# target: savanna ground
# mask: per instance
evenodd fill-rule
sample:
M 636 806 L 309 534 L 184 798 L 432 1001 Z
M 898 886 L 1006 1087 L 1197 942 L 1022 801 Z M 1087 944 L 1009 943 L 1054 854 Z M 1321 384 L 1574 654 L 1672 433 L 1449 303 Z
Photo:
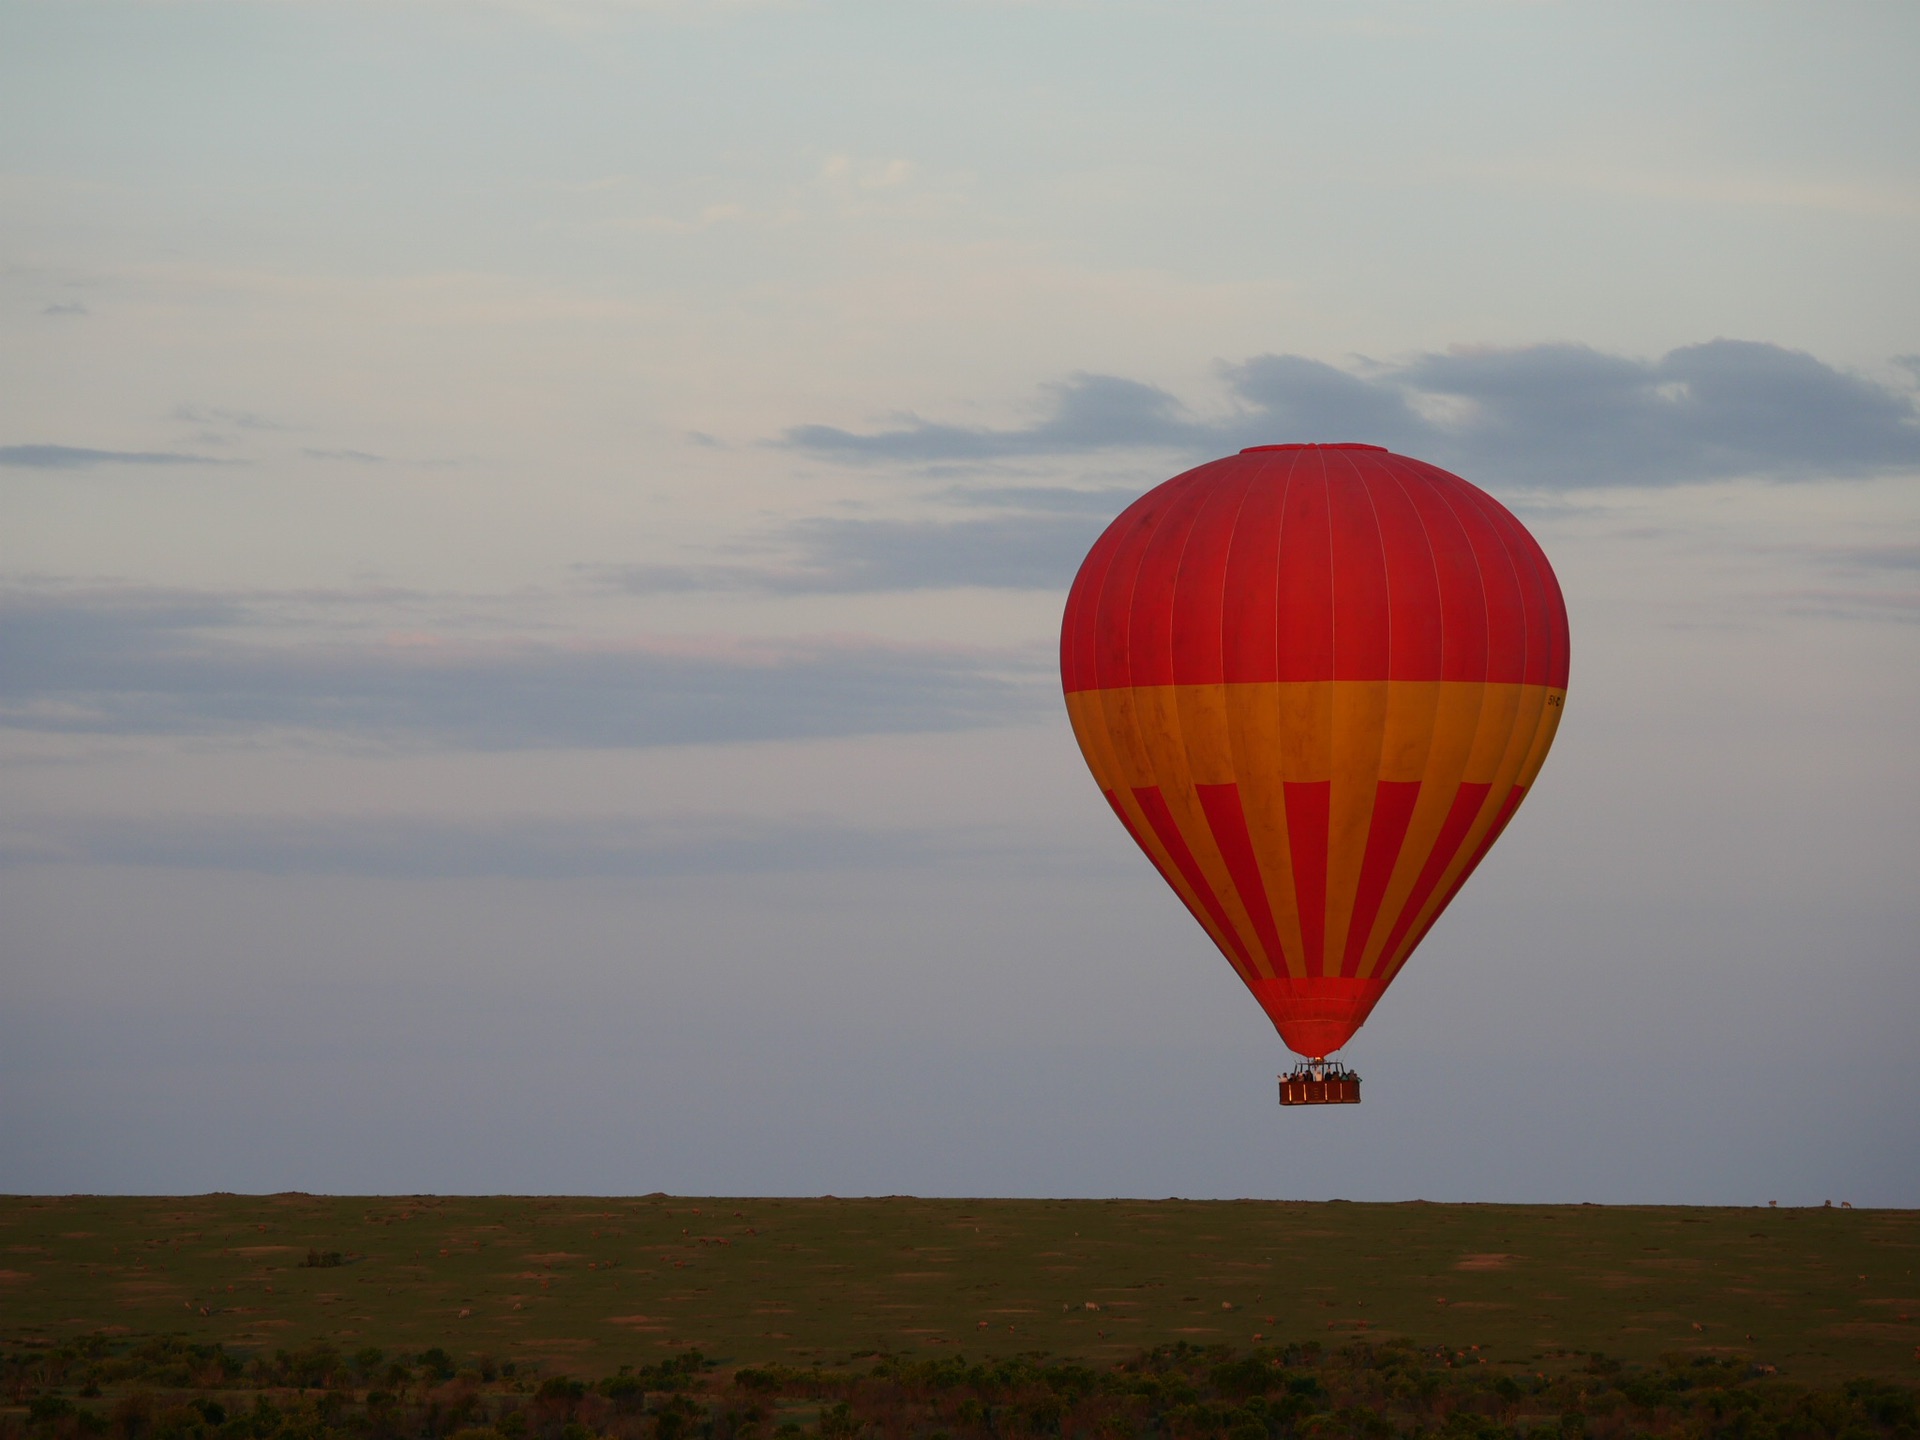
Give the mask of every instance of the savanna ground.
M 325 1440 L 332 1436 L 459 1436 L 463 1440 L 750 1440 L 806 1434 L 825 1440 L 1118 1440 L 1138 1436 L 1251 1440 L 1377 1440 L 1426 1434 L 1472 1440 L 1629 1440 L 1666 1435 L 1744 1440 L 1913 1440 L 1920 1365 L 1920 1213 L 1903 1211 L 1149 1201 L 240 1197 L 0 1199 L 0 1358 L 8 1393 L 0 1433 L 60 1440 Z

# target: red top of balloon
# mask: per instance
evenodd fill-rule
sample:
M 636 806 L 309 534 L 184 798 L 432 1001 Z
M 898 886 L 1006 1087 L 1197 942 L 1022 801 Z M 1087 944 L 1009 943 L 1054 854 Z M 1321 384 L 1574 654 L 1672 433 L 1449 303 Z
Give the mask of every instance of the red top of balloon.
M 1458 476 L 1376 445 L 1261 445 L 1189 471 L 1145 494 L 1115 520 L 1086 558 L 1070 592 L 1062 635 L 1062 673 L 1066 692 L 1129 685 L 1334 680 L 1473 680 L 1565 686 L 1568 670 L 1567 620 L 1556 580 L 1536 542 L 1503 506 Z

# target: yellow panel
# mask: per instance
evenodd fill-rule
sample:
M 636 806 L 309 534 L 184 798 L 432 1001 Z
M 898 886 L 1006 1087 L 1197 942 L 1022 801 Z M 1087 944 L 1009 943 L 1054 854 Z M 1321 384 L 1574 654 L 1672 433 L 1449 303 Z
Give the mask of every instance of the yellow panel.
M 1065 696 L 1071 725 L 1084 758 L 1096 782 L 1103 791 L 1113 790 L 1122 785 L 1117 762 L 1107 730 L 1105 711 L 1097 691 L 1079 691 Z
M 1386 723 L 1378 778 L 1383 782 L 1416 783 L 1424 779 L 1434 748 L 1444 682 L 1434 681 L 1388 681 Z M 1396 902 L 1391 885 L 1394 875 L 1389 872 L 1389 888 L 1383 893 L 1358 959 L 1356 975 L 1370 975 L 1403 900 Z M 1410 888 L 1418 868 L 1409 869 L 1403 885 Z M 1407 850 L 1409 832 L 1402 835 L 1401 856 Z M 1344 961 L 1347 939 L 1343 937 L 1340 955 Z
M 1410 896 L 1453 803 L 1474 746 L 1488 686 L 1477 682 L 1444 682 L 1439 685 L 1431 743 L 1421 785 L 1398 860 L 1384 892 L 1375 931 L 1360 959 L 1358 975 L 1370 977 L 1382 963 L 1381 949 Z
M 1452 892 L 1503 809 L 1535 745 L 1549 697 L 1546 686 L 1505 684 L 1486 686 L 1491 704 L 1476 739 L 1475 760 L 1501 741 L 1495 716 L 1508 715 L 1505 741 L 1486 781 L 1491 786 L 1472 825 L 1406 934 L 1386 973 L 1396 975 L 1443 906 L 1450 902 Z
M 1221 785 L 1237 782 L 1225 685 L 1215 684 L 1172 687 L 1179 716 L 1189 774 L 1194 784 Z M 1254 970 L 1263 978 L 1272 978 L 1284 968 L 1282 957 L 1269 954 L 1253 921 L 1254 898 L 1243 894 L 1233 878 L 1196 795 L 1190 811 L 1176 811 L 1184 834 L 1188 832 L 1187 815 L 1191 813 L 1197 834 L 1189 834 L 1189 843 L 1228 912 L 1253 961 Z
M 1383 741 L 1379 778 L 1386 781 L 1413 782 L 1423 778 L 1432 748 L 1442 686 L 1438 681 L 1389 681 L 1386 731 Z
M 1281 765 L 1283 712 L 1278 684 L 1241 684 L 1224 687 L 1234 772 L 1253 848 L 1261 869 L 1288 973 L 1296 978 L 1305 976 L 1304 950 L 1291 861 L 1291 848 L 1286 824 Z
M 1486 799 L 1406 939 L 1420 936 L 1493 824 L 1514 785 L 1530 787 L 1553 740 L 1565 691 L 1543 687 L 1469 682 L 1292 682 L 1089 691 L 1066 697 L 1075 734 L 1098 783 L 1115 796 L 1174 888 L 1230 960 L 1236 938 L 1251 958 L 1252 974 L 1306 972 L 1285 805 L 1285 783 L 1331 780 L 1325 963 L 1336 969 L 1344 951 L 1379 779 L 1421 782 L 1412 817 L 1361 958 L 1360 976 L 1397 969 L 1411 948 L 1405 941 L 1394 956 L 1381 954 L 1464 780 L 1489 785 Z M 1198 801 L 1195 784 L 1236 784 L 1284 957 L 1268 956 Z M 1236 933 L 1224 935 L 1184 880 L 1131 795 L 1133 788 L 1157 785 L 1177 828 Z
M 1333 765 L 1333 697 L 1335 681 L 1279 682 L 1270 687 L 1277 693 L 1280 715 L 1278 739 L 1281 779 L 1295 783 L 1331 780 Z
M 1521 690 L 1529 687 L 1510 684 L 1486 684 L 1481 687 L 1484 696 L 1472 751 L 1462 778 L 1467 783 L 1494 783 L 1510 746 L 1516 724 Z
M 1330 792 L 1323 972 L 1337 975 L 1345 946 L 1378 787 L 1389 706 L 1389 682 L 1335 682 L 1333 701 L 1333 767 Z
M 1212 761 L 1223 782 L 1231 778 L 1225 733 L 1189 735 L 1183 723 L 1184 697 L 1205 690 L 1215 692 L 1209 697 L 1198 697 L 1192 708 L 1203 724 L 1225 710 L 1218 686 L 1154 686 L 1135 689 L 1141 742 L 1173 819 L 1208 884 L 1257 970 L 1270 976 L 1271 970 L 1260 965 L 1261 948 L 1195 792 L 1196 776 L 1190 757 L 1196 748 Z
M 1126 755 L 1127 782 L 1116 788 L 1116 796 L 1141 844 L 1145 846 L 1173 890 L 1243 980 L 1253 977 L 1236 957 L 1227 936 L 1219 929 L 1167 850 L 1132 793 L 1134 787 L 1159 786 L 1190 850 L 1194 839 L 1189 823 L 1184 820 L 1178 794 L 1184 788 L 1190 798 L 1191 786 L 1183 786 L 1180 777 L 1155 772 L 1148 760 L 1156 748 L 1138 726 L 1170 708 L 1164 686 L 1157 695 L 1153 688 L 1126 692 L 1131 703 L 1123 705 L 1103 705 L 1100 712 L 1107 720 L 1106 731 L 1116 753 Z M 1096 693 L 1110 697 L 1124 692 L 1106 691 Z M 1128 729 L 1119 734 L 1116 719 Z
M 1105 714 L 1105 727 L 1116 765 L 1115 776 L 1121 789 L 1127 790 L 1156 783 L 1151 759 L 1142 741 L 1140 727 L 1136 713 L 1138 690 L 1114 688 L 1096 691 Z
M 1188 768 L 1195 784 L 1213 785 L 1230 783 L 1235 779 L 1234 760 L 1227 711 L 1226 686 L 1222 684 L 1197 684 L 1169 687 L 1177 705 Z
M 1513 687 L 1516 695 L 1515 715 L 1507 749 L 1497 769 L 1494 790 L 1504 798 L 1519 780 L 1529 756 L 1533 753 L 1541 726 L 1548 696 L 1545 686 L 1518 685 Z
M 1552 688 L 1546 691 L 1540 722 L 1534 736 L 1532 748 L 1520 771 L 1517 782 L 1530 790 L 1538 775 L 1556 735 L 1558 726 L 1564 710 L 1565 690 Z

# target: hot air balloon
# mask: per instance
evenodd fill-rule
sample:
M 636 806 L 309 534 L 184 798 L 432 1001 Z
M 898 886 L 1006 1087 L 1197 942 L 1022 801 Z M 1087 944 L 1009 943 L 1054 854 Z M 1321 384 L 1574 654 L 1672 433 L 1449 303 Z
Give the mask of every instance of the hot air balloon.
M 1358 1100 L 1358 1076 L 1327 1058 L 1346 1044 L 1516 812 L 1540 770 L 1562 713 L 1570 652 L 1564 601 L 1543 551 L 1517 519 L 1490 496 L 1452 473 L 1369 444 L 1260 445 L 1178 475 L 1136 500 L 1103 533 L 1080 566 L 1065 608 L 1061 647 L 1062 681 L 1075 738 L 1112 811 L 1252 991 L 1288 1047 L 1309 1062 L 1282 1079 L 1283 1104 Z

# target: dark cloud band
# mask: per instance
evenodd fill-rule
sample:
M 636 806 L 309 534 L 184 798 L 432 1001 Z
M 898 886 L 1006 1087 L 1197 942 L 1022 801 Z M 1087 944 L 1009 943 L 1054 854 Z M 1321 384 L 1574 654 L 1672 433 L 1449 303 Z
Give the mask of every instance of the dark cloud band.
M 967 587 L 1062 589 L 1112 512 L 1079 515 L 1018 513 L 978 519 L 876 520 L 811 520 L 794 523 L 783 535 L 793 554 L 785 564 L 615 567 L 598 572 L 618 588 L 637 595 L 699 590 L 736 590 L 776 595 L 845 594 Z
M 228 734 L 277 729 L 339 733 L 393 742 L 499 749 L 538 747 L 628 747 L 948 730 L 1004 723 L 1030 715 L 1049 700 L 1042 666 L 1005 654 L 841 641 L 794 640 L 702 649 L 653 646 L 272 644 L 250 636 L 245 606 L 215 599 L 130 594 L 79 599 L 28 595 L 0 599 L 0 726 L 31 731 L 107 735 Z
M 81 864 L 285 875 L 355 875 L 394 878 L 506 877 L 540 879 L 611 877 L 642 879 L 697 875 L 911 867 L 1007 851 L 1005 835 L 754 819 L 663 820 L 511 817 L 472 821 L 421 816 L 223 818 L 219 817 L 48 819 L 14 827 L 0 838 L 0 867 Z
M 120 451 L 46 444 L 0 446 L 0 466 L 19 468 L 57 470 L 85 469 L 105 465 L 162 466 L 229 463 L 210 457 L 185 453 Z
M 1165 390 L 1113 376 L 1082 375 L 1050 388 L 1043 416 L 1032 425 L 1005 429 L 959 427 L 916 419 L 892 429 L 863 433 L 816 425 L 795 427 L 781 438 L 790 447 L 845 461 L 943 462 L 987 461 L 1132 448 L 1165 450 L 1202 458 L 1253 444 L 1305 440 L 1362 441 L 1390 446 L 1498 486 L 1553 490 L 1628 485 L 1668 485 L 1743 476 L 1794 479 L 1857 475 L 1920 467 L 1920 411 L 1913 396 L 1778 345 L 1724 339 L 1677 349 L 1652 362 L 1613 356 L 1577 344 L 1453 351 L 1351 372 L 1298 355 L 1264 355 L 1223 369 L 1236 404 L 1224 417 L 1198 416 Z

